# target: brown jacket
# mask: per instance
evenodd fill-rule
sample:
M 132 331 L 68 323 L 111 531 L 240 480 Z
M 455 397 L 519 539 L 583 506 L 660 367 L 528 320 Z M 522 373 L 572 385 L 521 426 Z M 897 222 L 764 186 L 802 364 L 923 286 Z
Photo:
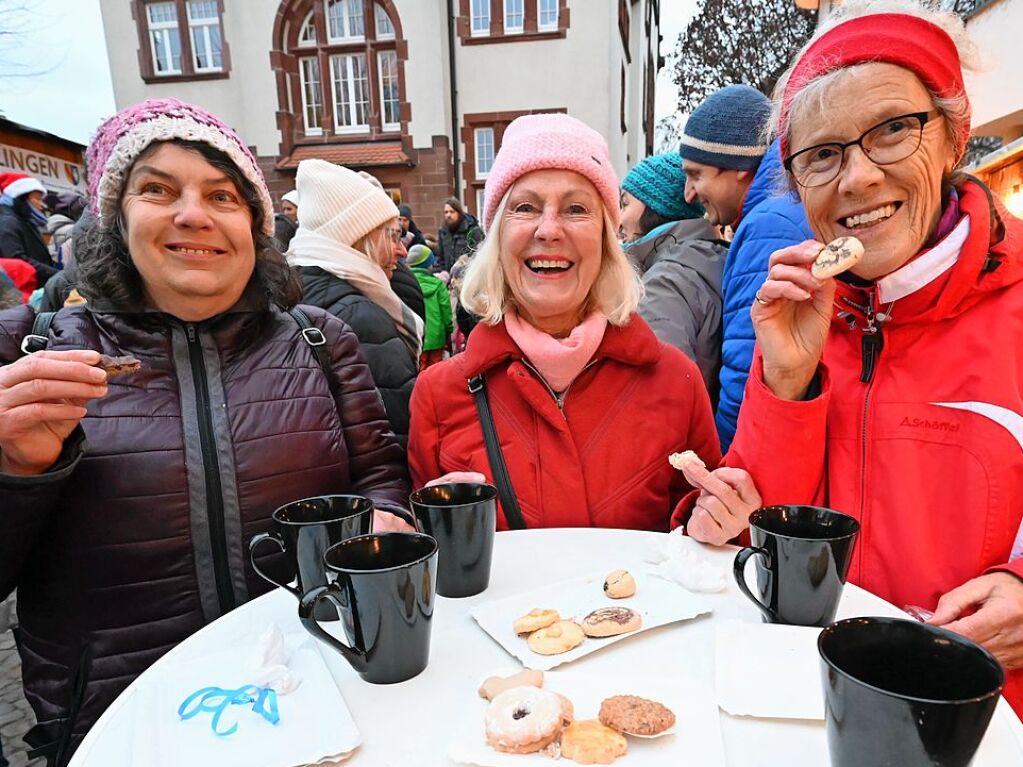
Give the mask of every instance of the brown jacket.
M 56 316 L 49 333 L 50 350 L 89 348 L 111 355 L 132 354 L 143 362 L 139 373 L 111 380 L 107 397 L 90 403 L 88 414 L 49 473 L 36 477 L 0 476 L 0 598 L 18 588 L 19 643 L 26 695 L 40 723 L 28 738 L 62 765 L 97 717 L 132 680 L 168 650 L 207 623 L 269 588 L 253 571 L 246 555 L 249 537 L 269 529 L 271 511 L 289 500 L 325 493 L 354 493 L 370 497 L 378 508 L 400 511 L 406 504 L 408 485 L 403 453 L 394 438 L 355 335 L 340 320 L 312 307 L 303 308 L 325 335 L 341 393 L 334 403 L 324 374 L 291 315 L 248 307 L 244 298 L 232 311 L 192 326 L 162 314 L 106 311 L 102 304 L 65 309 Z M 34 318 L 30 308 L 0 311 L 0 361 L 13 362 Z M 250 340 L 262 320 L 264 331 Z

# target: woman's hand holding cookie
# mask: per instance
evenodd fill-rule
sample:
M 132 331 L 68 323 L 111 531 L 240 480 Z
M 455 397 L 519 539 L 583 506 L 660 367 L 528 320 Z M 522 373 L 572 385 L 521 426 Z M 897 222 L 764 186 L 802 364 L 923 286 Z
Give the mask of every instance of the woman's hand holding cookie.
M 101 354 L 90 350 L 41 351 L 22 358 L 0 369 L 0 472 L 9 474 L 36 475 L 44 472 L 55 463 L 61 452 L 65 440 L 86 414 L 86 403 L 107 393 L 107 374 L 97 366 Z
M 825 247 L 817 241 L 811 240 L 773 252 L 771 257 L 768 278 L 758 292 L 750 312 L 757 340 L 763 356 L 765 385 L 780 399 L 797 400 L 803 396 L 811 382 L 821 359 L 832 316 L 835 288 L 834 279 L 817 280 L 808 268 Z
M 688 482 L 701 491 L 686 527 L 687 534 L 697 540 L 714 545 L 723 545 L 743 532 L 749 525 L 749 515 L 762 505 L 761 497 L 748 472 L 743 469 L 724 467 L 709 471 L 696 463 L 688 463 L 683 470 Z

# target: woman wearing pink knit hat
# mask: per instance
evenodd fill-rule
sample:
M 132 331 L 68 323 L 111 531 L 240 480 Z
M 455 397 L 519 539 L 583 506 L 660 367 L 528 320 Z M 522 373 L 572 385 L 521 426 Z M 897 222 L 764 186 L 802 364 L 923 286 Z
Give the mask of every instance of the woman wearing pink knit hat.
M 197 106 L 157 99 L 125 110 L 101 125 L 87 153 L 94 223 L 78 251 L 79 290 L 89 303 L 59 311 L 44 329 L 28 307 L 0 312 L 0 596 L 17 587 L 24 688 L 40 722 L 30 739 L 53 764 L 64 765 L 92 723 L 130 682 L 177 642 L 269 587 L 254 571 L 245 546 L 254 534 L 269 530 L 274 509 L 299 497 L 350 492 L 371 498 L 381 517 L 404 514 L 408 490 L 402 451 L 391 432 L 355 335 L 336 318 L 311 306 L 290 314 L 300 293 L 293 274 L 272 244 L 273 211 L 264 179 L 246 145 L 230 128 Z M 287 582 L 283 558 L 261 563 Z
M 484 216 L 487 237 L 468 270 L 460 295 L 465 306 L 482 319 L 468 339 L 466 351 L 423 372 L 413 394 L 409 456 L 414 485 L 434 480 L 488 479 L 501 489 L 498 528 L 582 526 L 613 527 L 667 531 L 673 509 L 681 513 L 691 486 L 668 464 L 668 454 L 691 449 L 710 465 L 717 465 L 720 454 L 708 396 L 696 365 L 675 348 L 662 345 L 635 311 L 642 294 L 638 279 L 618 244 L 619 186 L 603 137 L 573 117 L 557 114 L 519 117 L 508 128 L 487 180 Z M 496 437 L 483 438 L 492 423 Z

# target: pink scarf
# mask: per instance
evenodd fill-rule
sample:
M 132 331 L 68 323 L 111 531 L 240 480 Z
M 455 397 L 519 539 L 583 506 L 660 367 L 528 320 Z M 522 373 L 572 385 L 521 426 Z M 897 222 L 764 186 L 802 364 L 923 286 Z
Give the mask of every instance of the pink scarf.
M 512 310 L 507 310 L 503 318 L 509 335 L 554 391 L 560 393 L 566 389 L 590 361 L 601 342 L 607 326 L 607 318 L 598 312 L 593 312 L 576 327 L 567 338 L 559 339 L 541 331 L 522 319 Z

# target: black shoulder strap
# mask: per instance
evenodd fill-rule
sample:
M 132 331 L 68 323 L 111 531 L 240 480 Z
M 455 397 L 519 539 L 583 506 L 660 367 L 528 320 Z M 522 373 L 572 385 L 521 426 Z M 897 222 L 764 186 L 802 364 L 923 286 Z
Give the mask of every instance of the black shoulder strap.
M 324 335 L 312 322 L 306 313 L 296 306 L 290 309 L 289 313 L 295 320 L 300 327 L 303 340 L 309 345 L 317 360 L 323 372 L 332 395 L 336 400 L 338 396 L 340 385 L 331 367 L 326 345 L 327 341 Z
M 480 420 L 489 461 L 503 511 L 510 529 L 525 529 L 526 527 L 507 469 L 490 409 L 484 376 L 480 374 L 468 380 L 468 389 L 474 398 Z
M 57 312 L 40 312 L 35 316 L 31 332 L 22 339 L 21 348 L 22 353 L 26 355 L 46 349 L 49 342 L 49 329 Z

